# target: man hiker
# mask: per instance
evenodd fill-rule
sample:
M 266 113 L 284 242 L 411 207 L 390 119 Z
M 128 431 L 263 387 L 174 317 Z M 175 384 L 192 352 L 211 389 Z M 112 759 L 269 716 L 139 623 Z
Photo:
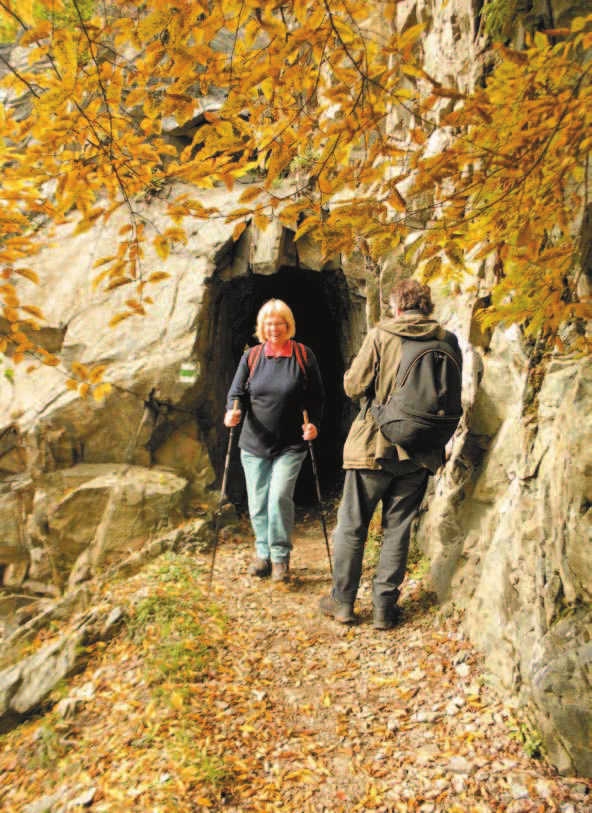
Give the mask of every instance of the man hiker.
M 344 448 L 345 485 L 333 535 L 334 555 L 332 593 L 320 599 L 319 608 L 325 614 L 345 624 L 354 622 L 354 605 L 361 576 L 364 550 L 370 523 L 378 502 L 382 502 L 383 541 L 373 583 L 374 629 L 388 630 L 397 624 L 399 589 L 405 576 L 412 521 L 419 511 L 430 477 L 444 461 L 444 446 L 456 427 L 462 413 L 460 405 L 462 370 L 462 357 L 456 337 L 429 317 L 433 310 L 430 288 L 413 279 L 406 279 L 396 284 L 391 291 L 390 303 L 394 317 L 382 321 L 368 333 L 344 380 L 345 393 L 353 400 L 360 400 L 361 409 L 351 427 Z M 388 423 L 379 428 L 381 410 L 388 412 L 394 403 L 398 411 L 390 424 L 391 436 L 404 441 L 405 447 L 387 438 Z

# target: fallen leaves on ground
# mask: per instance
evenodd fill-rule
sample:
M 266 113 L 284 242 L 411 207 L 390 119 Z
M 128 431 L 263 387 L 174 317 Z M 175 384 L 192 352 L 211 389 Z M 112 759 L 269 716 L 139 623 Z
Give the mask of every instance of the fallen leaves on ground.
M 331 586 L 324 542 L 317 526 L 308 521 L 298 528 L 292 563 L 293 581 L 287 586 L 251 579 L 246 572 L 252 553 L 248 531 L 223 540 L 217 556 L 212 590 L 207 592 L 208 559 L 194 554 L 167 554 L 137 576 L 108 587 L 108 600 L 128 608 L 128 631 L 106 646 L 97 645 L 87 669 L 69 682 L 63 693 L 76 705 L 57 705 L 2 738 L 0 757 L 2 809 L 16 813 L 72 810 L 194 813 L 198 811 L 381 811 L 397 813 L 529 813 L 584 813 L 592 810 L 587 782 L 558 777 L 541 761 L 529 759 L 520 740 L 520 723 L 490 685 L 478 656 L 459 630 L 457 617 L 443 618 L 417 584 L 408 583 L 403 594 L 403 621 L 394 631 L 380 632 L 371 629 L 370 566 L 366 568 L 359 598 L 359 623 L 348 629 L 319 614 L 316 602 Z

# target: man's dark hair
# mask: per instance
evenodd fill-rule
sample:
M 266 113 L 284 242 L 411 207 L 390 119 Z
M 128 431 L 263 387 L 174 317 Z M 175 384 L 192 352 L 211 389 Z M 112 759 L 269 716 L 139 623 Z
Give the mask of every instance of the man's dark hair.
M 417 310 L 421 311 L 423 315 L 428 316 L 434 311 L 434 305 L 431 298 L 431 291 L 428 285 L 423 284 L 414 279 L 405 279 L 395 284 L 391 291 L 391 301 L 400 311 Z

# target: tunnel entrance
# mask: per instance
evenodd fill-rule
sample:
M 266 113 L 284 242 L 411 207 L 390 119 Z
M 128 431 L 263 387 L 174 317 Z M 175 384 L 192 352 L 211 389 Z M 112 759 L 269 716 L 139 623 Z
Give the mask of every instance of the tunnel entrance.
M 342 271 L 317 271 L 283 266 L 277 273 L 270 275 L 253 274 L 223 281 L 215 276 L 211 281 L 208 306 L 203 309 L 204 314 L 209 313 L 209 336 L 202 335 L 201 349 L 210 385 L 199 419 L 220 481 L 225 459 L 228 433 L 220 430 L 227 392 L 242 354 L 247 347 L 258 343 L 254 333 L 258 311 L 269 298 L 280 298 L 292 309 L 296 324 L 295 339 L 311 348 L 318 361 L 325 391 L 325 408 L 319 436 L 313 444 L 323 497 L 335 494 L 340 487 L 342 479 L 342 448 L 352 417 L 352 407 L 343 390 L 344 360 L 342 348 L 348 344 L 349 316 L 350 305 L 347 285 Z M 227 492 L 229 499 L 242 511 L 246 510 L 246 489 L 238 452 L 235 445 L 229 469 Z M 314 506 L 317 501 L 315 482 L 311 462 L 308 458 L 303 465 L 296 488 L 295 501 L 298 507 Z

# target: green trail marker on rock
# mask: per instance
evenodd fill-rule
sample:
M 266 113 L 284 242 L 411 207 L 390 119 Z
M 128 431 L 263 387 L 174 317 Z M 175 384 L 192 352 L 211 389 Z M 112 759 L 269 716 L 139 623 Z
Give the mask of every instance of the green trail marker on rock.
M 194 384 L 197 380 L 200 366 L 198 362 L 182 362 L 179 373 L 179 382 L 183 384 L 190 385 Z

